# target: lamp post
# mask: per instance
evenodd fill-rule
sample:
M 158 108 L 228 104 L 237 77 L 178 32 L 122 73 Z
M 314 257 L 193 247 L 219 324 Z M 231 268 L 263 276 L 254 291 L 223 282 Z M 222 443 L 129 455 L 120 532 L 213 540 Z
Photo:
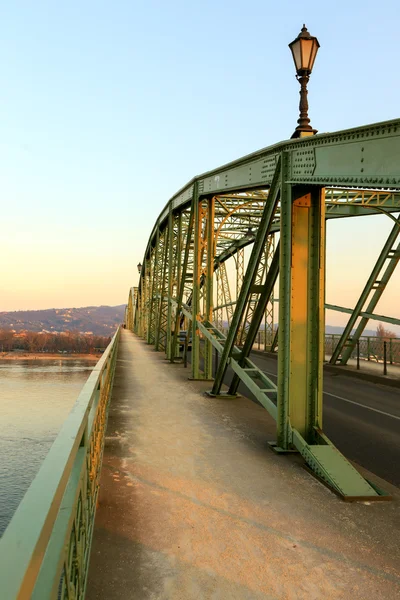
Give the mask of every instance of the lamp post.
M 137 266 L 138 271 L 139 275 L 140 275 L 142 267 L 142 264 L 139 262 Z
M 311 127 L 308 113 L 307 86 L 317 53 L 320 45 L 316 37 L 310 35 L 304 24 L 301 32 L 294 41 L 289 44 L 293 57 L 296 69 L 296 77 L 300 84 L 300 98 L 299 109 L 300 115 L 298 121 L 298 125 L 291 137 L 296 138 L 314 135 L 318 131 Z

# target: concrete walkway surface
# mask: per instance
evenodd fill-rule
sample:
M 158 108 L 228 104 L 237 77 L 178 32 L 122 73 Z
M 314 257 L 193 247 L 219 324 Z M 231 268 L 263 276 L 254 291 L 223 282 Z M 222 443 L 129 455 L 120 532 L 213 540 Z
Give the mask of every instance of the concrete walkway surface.
M 365 600 L 370 598 L 386 600 L 400 598 L 400 490 L 370 475 L 371 479 L 394 496 L 393 502 L 344 503 L 306 471 L 299 455 L 275 455 L 266 442 L 274 439 L 275 424 L 264 409 L 245 398 L 230 400 L 212 399 L 204 395 L 211 383 L 188 381 L 189 370 L 178 364 L 173 365 L 129 331 L 123 329 L 109 419 L 86 599 L 91 600 L 168 600 L 320 600 Z

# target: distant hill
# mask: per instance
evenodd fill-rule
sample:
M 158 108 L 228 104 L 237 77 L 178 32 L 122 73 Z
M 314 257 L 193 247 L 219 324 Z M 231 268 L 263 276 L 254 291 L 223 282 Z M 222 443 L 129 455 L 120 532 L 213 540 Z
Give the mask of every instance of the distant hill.
M 344 330 L 344 327 L 326 325 L 325 332 L 328 334 L 342 334 Z M 376 329 L 365 329 L 362 335 L 365 336 L 376 336 Z M 352 333 L 354 333 L 355 329 L 354 330 L 353 328 Z
M 325 333 L 328 334 L 342 334 L 344 330 L 344 327 L 338 326 L 336 326 L 326 325 L 325 329 Z M 365 329 L 363 333 L 363 336 L 375 336 L 376 334 L 376 329 Z M 228 328 L 228 323 L 227 321 L 223 321 L 223 328 L 226 329 Z M 279 323 L 275 323 L 274 325 L 274 329 L 277 329 Z M 261 325 L 260 329 L 263 330 L 265 326 Z M 353 328 L 352 332 L 353 334 L 355 330 Z M 388 328 L 393 328 L 389 326 L 388 326 Z
M 44 331 L 53 332 L 76 331 L 97 335 L 108 336 L 114 333 L 118 325 L 124 321 L 125 305 L 117 306 L 93 306 L 78 308 L 71 308 L 6 312 L 0 312 L 0 329 L 11 329 L 17 332 L 24 331 L 32 331 L 37 332 Z

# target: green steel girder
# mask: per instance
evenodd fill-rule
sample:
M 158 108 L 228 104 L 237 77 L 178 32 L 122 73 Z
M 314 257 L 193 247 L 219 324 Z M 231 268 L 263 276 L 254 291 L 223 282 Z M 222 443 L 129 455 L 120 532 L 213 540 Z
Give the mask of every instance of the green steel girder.
M 393 325 L 400 326 L 400 319 L 389 317 L 382 315 L 374 314 L 369 312 L 361 311 L 358 315 L 367 319 L 376 320 L 376 321 L 388 323 Z M 355 309 L 351 309 L 339 306 L 325 303 L 325 309 L 345 313 L 352 315 Z
M 184 257 L 179 283 L 178 294 L 176 309 L 176 314 L 173 337 L 171 355 L 171 360 L 173 363 L 175 356 L 175 349 L 177 348 L 179 328 L 180 318 L 180 313 L 182 309 L 183 299 L 188 270 L 189 258 L 191 248 L 191 244 L 195 211 L 195 202 L 194 198 L 197 198 L 197 186 L 194 186 L 193 193 L 193 199 L 191 203 L 188 225 L 187 229 L 186 238 Z
M 155 340 L 155 349 L 157 352 L 160 348 L 166 350 L 167 342 L 167 330 L 168 308 L 168 303 L 165 297 L 168 291 L 167 280 L 168 253 L 169 249 L 168 240 L 168 230 L 164 229 L 163 234 L 163 238 L 164 244 L 161 269 L 162 267 L 162 274 L 159 291 L 161 296 L 159 306 L 159 313 L 157 321 L 157 326 Z
M 219 394 L 226 366 L 230 364 L 235 373 L 234 381 L 242 380 L 277 421 L 278 445 L 285 450 L 297 448 L 314 471 L 338 492 L 347 497 L 361 496 L 370 498 L 380 495 L 351 466 L 322 433 L 322 366 L 323 360 L 325 269 L 324 259 L 325 219 L 374 214 L 385 212 L 390 216 L 400 209 L 400 172 L 397 158 L 400 153 L 400 119 L 340 132 L 286 141 L 244 157 L 193 179 L 172 198 L 161 213 L 152 231 L 144 257 L 137 304 L 138 320 L 143 336 L 153 335 L 153 306 L 166 308 L 168 315 L 166 327 L 168 357 L 174 359 L 182 312 L 193 328 L 192 371 L 194 377 L 210 376 L 210 347 L 214 346 L 221 356 L 212 393 Z M 263 379 L 264 375 L 235 346 L 235 341 L 255 279 L 261 245 L 266 235 L 280 230 L 279 270 L 280 274 L 280 293 L 278 361 L 278 387 Z M 226 337 L 212 325 L 213 272 L 226 260 L 253 242 L 253 249 L 236 303 L 224 302 L 236 307 L 230 328 Z M 266 289 L 255 306 L 247 344 L 249 348 L 258 329 Z M 168 229 L 168 262 L 155 272 L 161 249 L 157 242 L 164 229 Z M 190 208 L 190 221 L 186 238 L 176 229 L 174 217 Z M 215 202 L 215 227 L 205 213 Z M 161 313 L 156 310 L 155 340 L 161 327 Z M 205 374 L 200 373 L 200 353 L 205 348 Z M 370 305 L 358 315 L 366 319 L 375 308 Z M 245 233 L 247 226 L 258 232 L 254 237 Z M 183 251 L 175 249 L 175 245 L 181 243 Z M 273 289 L 272 272 L 268 280 Z
M 280 251 L 278 243 L 274 256 L 267 274 L 266 280 L 254 311 L 252 318 L 238 362 L 240 366 L 244 363 L 245 359 L 249 357 L 263 318 L 264 317 L 266 308 L 272 294 L 279 272 L 279 257 Z M 240 376 L 236 373 L 229 387 L 229 394 L 233 395 L 236 394 L 240 381 Z
M 329 486 L 346 501 L 387 499 L 390 497 L 364 479 L 360 474 L 344 457 L 318 427 L 314 427 L 313 438 L 315 443 L 307 443 L 301 434 L 288 423 L 287 428 L 287 435 L 291 445 L 299 452 L 316 476 Z M 242 362 L 240 349 L 234 346 L 228 362 L 236 376 L 240 379 L 275 420 L 278 418 L 278 409 L 276 405 L 278 392 L 276 386 L 259 367 L 247 358 Z M 228 338 L 209 322 L 199 322 L 197 326 L 221 355 Z M 187 305 L 182 305 L 182 310 L 190 321 L 194 318 Z M 226 394 L 230 397 L 230 391 Z
M 280 152 L 290 152 L 290 169 L 287 174 L 287 182 L 294 184 L 302 184 L 343 187 L 348 186 L 363 187 L 400 188 L 400 179 L 398 168 L 398 157 L 400 153 L 400 119 L 342 131 L 331 134 L 322 134 L 288 142 L 284 142 L 257 152 L 197 178 L 199 182 L 199 192 L 206 194 L 262 187 L 271 183 Z
M 267 188 L 271 183 L 277 161 L 281 152 L 290 152 L 291 166 L 287 174 L 287 182 L 295 184 L 305 184 L 342 187 L 400 189 L 400 178 L 398 168 L 398 157 L 400 153 L 400 119 L 397 119 L 327 134 L 321 134 L 295 140 L 284 141 L 251 154 L 194 178 L 173 196 L 161 213 L 151 233 L 145 255 L 146 257 L 156 233 L 157 228 L 161 228 L 168 218 L 169 204 L 174 210 L 190 205 L 195 187 L 197 188 L 196 195 L 226 193 L 244 189 Z
M 373 313 L 376 306 L 384 290 L 400 259 L 400 243 L 395 249 L 393 246 L 400 233 L 400 222 L 396 222 L 391 231 L 385 243 L 368 280 L 365 286 L 337 345 L 331 357 L 330 363 L 335 364 L 341 355 L 341 363 L 346 364 L 358 340 L 362 334 L 368 321 L 368 316 L 363 316 L 350 340 L 350 335 L 372 291 L 374 291 L 365 309 L 365 313 Z M 380 276 L 386 261 L 388 261 L 387 265 L 382 275 Z
M 279 180 L 281 173 L 280 158 L 277 163 L 276 172 L 273 179 L 269 196 L 269 201 L 266 203 L 257 233 L 249 263 L 247 267 L 242 286 L 237 303 L 235 307 L 235 311 L 218 368 L 213 385 L 212 392 L 215 395 L 219 394 L 230 355 L 241 324 L 245 308 L 249 297 L 259 261 L 265 245 L 265 240 L 269 232 L 279 198 Z
M 17 509 L 0 542 L 0 567 L 1 597 L 8 600 L 21 599 L 43 600 L 49 598 L 65 598 L 84 599 L 97 501 L 109 402 L 112 390 L 120 332 L 119 328 L 107 349 L 93 370 L 34 479 Z
M 346 501 L 365 500 L 372 500 L 389 499 L 389 496 L 365 479 L 346 459 L 317 426 L 314 433 L 316 444 L 308 444 L 296 429 L 291 429 L 291 438 L 293 446 L 298 450 L 315 475 L 328 485 L 339 495 Z
M 275 420 L 277 415 L 276 403 L 277 393 L 277 387 L 267 376 L 263 371 L 248 358 L 241 360 L 242 365 L 238 363 L 242 352 L 238 348 L 234 346 L 232 350 L 232 354 L 228 362 L 234 372 Z M 210 323 L 206 321 L 198 323 L 199 328 L 202 332 L 205 338 L 215 347 L 218 352 L 222 354 L 227 338 Z M 213 391 L 209 395 L 214 396 Z

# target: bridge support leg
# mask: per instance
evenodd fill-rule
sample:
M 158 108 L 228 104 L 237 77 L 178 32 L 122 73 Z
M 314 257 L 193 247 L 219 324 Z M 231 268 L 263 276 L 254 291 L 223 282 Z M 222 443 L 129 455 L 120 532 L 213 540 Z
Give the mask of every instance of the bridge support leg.
M 168 359 L 171 359 L 172 347 L 172 305 L 171 301 L 173 290 L 173 278 L 174 266 L 173 262 L 174 258 L 173 235 L 173 220 L 172 207 L 170 207 L 168 221 L 168 273 L 167 277 L 168 287 L 168 295 L 167 318 L 166 354 Z
M 360 473 L 353 467 L 322 432 L 322 409 L 324 341 L 325 267 L 325 203 L 321 188 L 314 187 L 310 190 L 288 184 L 287 164 L 284 159 L 282 167 L 281 204 L 280 271 L 278 355 L 277 438 L 276 451 L 298 450 L 316 475 L 346 500 L 382 498 L 383 494 L 362 477 Z
M 200 341 L 202 335 L 197 322 L 212 320 L 213 306 L 213 284 L 214 262 L 214 208 L 215 200 L 213 196 L 205 199 L 195 201 L 194 212 L 194 259 L 192 309 L 193 318 L 192 341 L 192 379 L 212 379 L 212 343 L 206 338 Z
M 322 376 L 324 349 L 325 253 L 325 206 L 320 188 L 315 188 L 310 192 L 299 187 L 294 188 L 283 182 L 281 198 L 280 286 L 280 292 L 278 348 L 278 418 L 277 427 L 278 447 L 288 451 L 292 444 L 291 428 L 296 429 L 307 443 L 313 443 L 315 439 L 315 427 L 322 428 Z

